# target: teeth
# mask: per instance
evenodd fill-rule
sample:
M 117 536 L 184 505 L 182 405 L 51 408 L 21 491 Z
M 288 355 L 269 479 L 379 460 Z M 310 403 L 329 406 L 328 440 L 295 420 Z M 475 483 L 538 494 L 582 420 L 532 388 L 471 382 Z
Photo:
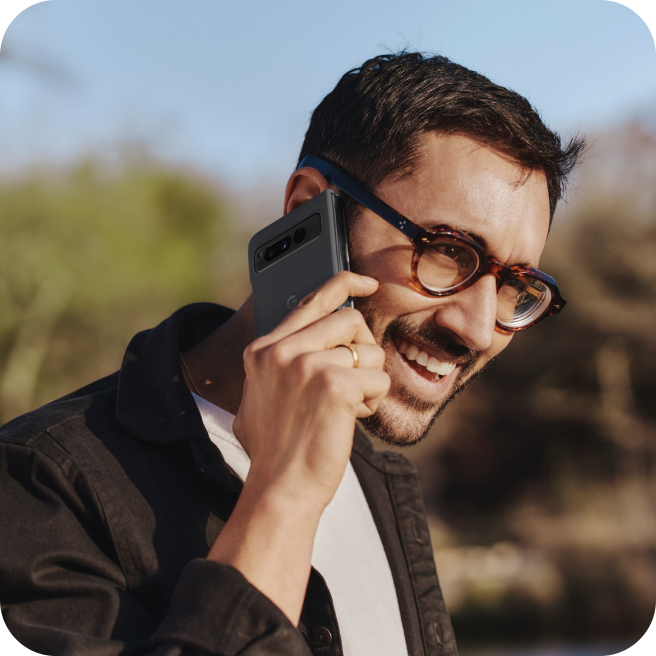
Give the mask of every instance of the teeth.
M 450 363 L 442 362 L 440 362 L 436 372 L 441 375 L 445 375 L 450 372 L 449 371 L 451 366 Z
M 399 340 L 399 344 L 398 349 L 400 353 L 404 354 L 407 359 L 411 361 L 415 361 L 420 365 L 426 367 L 428 371 L 436 374 L 436 380 L 440 377 L 451 374 L 456 369 L 456 363 L 443 362 L 432 356 L 420 349 L 415 345 L 404 340 Z
M 438 373 L 439 371 L 440 366 L 442 363 L 435 358 L 431 356 L 428 360 L 426 367 L 430 372 L 434 373 Z

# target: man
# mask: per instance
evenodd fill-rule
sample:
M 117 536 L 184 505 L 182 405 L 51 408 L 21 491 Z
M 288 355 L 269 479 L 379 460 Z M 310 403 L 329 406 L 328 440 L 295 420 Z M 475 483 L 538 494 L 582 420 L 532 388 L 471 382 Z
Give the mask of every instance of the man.
M 251 298 L 236 312 L 207 304 L 189 306 L 130 342 L 121 371 L 6 425 L 2 430 L 0 493 L 4 537 L 0 549 L 3 612 L 11 632 L 31 649 L 52 654 L 291 654 L 456 654 L 455 642 L 438 583 L 419 489 L 412 466 L 399 456 L 374 452 L 363 431 L 392 444 L 409 445 L 424 437 L 442 408 L 520 331 L 564 306 L 554 281 L 537 269 L 557 200 L 583 146 L 579 139 L 564 148 L 523 98 L 446 59 L 405 53 L 378 57 L 347 73 L 314 112 L 299 162 L 285 189 L 285 213 L 329 188 L 342 193 L 347 211 L 352 272 L 342 272 L 308 297 L 271 333 L 255 340 Z M 351 295 L 358 309 L 333 312 Z

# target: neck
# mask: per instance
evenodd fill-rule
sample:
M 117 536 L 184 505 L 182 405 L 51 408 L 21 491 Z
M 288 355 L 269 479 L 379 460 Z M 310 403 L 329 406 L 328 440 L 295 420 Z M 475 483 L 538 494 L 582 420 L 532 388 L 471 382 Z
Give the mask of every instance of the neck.
M 187 369 L 182 368 L 186 384 L 192 390 L 208 401 L 235 415 L 240 407 L 245 377 L 243 362 L 243 351 L 255 338 L 254 329 L 252 297 L 248 297 L 239 310 L 225 323 L 206 338 L 183 354 L 183 358 Z

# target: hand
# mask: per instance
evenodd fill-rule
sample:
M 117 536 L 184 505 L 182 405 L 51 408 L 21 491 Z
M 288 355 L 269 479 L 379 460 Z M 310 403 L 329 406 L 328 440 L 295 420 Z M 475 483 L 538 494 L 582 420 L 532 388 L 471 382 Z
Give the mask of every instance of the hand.
M 350 296 L 368 296 L 377 289 L 377 281 L 349 272 L 341 272 L 303 300 L 272 333 L 255 340 L 244 352 L 244 363 L 246 377 L 242 402 L 234 424 L 234 432 L 252 459 L 249 477 L 262 493 L 275 494 L 313 504 L 320 513 L 333 496 L 342 477 L 351 451 L 355 420 L 373 414 L 390 387 L 389 377 L 383 372 L 384 352 L 376 343 L 360 312 L 350 309 L 333 312 Z M 353 343 L 359 355 L 359 368 L 354 370 L 352 355 L 348 349 L 335 347 Z
M 321 513 L 332 498 L 342 478 L 350 455 L 356 418 L 372 415 L 389 389 L 391 379 L 383 372 L 384 352 L 377 345 L 361 314 L 352 308 L 333 312 L 349 297 L 369 296 L 379 286 L 375 280 L 349 272 L 341 272 L 300 303 L 275 330 L 251 343 L 244 352 L 245 381 L 242 401 L 233 426 L 235 434 L 251 458 L 251 467 L 235 509 L 210 551 L 208 558 L 233 566 L 281 609 L 294 624 L 298 624 L 308 581 L 313 543 Z M 346 344 L 354 344 L 359 356 L 359 368 L 353 368 L 353 357 L 347 348 L 335 348 Z

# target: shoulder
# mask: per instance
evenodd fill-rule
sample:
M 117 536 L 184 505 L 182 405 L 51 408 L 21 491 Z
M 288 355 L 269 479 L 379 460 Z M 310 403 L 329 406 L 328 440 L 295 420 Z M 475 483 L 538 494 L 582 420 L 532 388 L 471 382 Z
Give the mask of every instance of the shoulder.
M 3 516 L 3 533 L 8 534 L 12 526 L 22 526 L 25 532 L 38 523 L 38 516 L 44 521 L 48 509 L 55 514 L 61 511 L 66 515 L 71 510 L 84 516 L 87 523 L 102 522 L 105 515 L 101 498 L 96 484 L 100 478 L 97 474 L 107 468 L 107 453 L 100 436 L 108 432 L 107 428 L 96 429 L 100 426 L 106 427 L 115 424 L 116 393 L 118 374 L 113 374 L 15 419 L 0 427 L 0 506 Z M 56 531 L 52 523 L 49 530 Z
M 89 424 L 92 417 L 105 414 L 109 418 L 115 415 L 116 398 L 119 374 L 116 373 L 96 381 L 78 390 L 12 420 L 0 427 L 0 448 L 15 447 L 22 447 L 40 450 L 46 438 L 56 431 L 60 433 L 64 432 L 79 436 L 89 431 Z M 65 451 L 65 446 L 61 445 Z

